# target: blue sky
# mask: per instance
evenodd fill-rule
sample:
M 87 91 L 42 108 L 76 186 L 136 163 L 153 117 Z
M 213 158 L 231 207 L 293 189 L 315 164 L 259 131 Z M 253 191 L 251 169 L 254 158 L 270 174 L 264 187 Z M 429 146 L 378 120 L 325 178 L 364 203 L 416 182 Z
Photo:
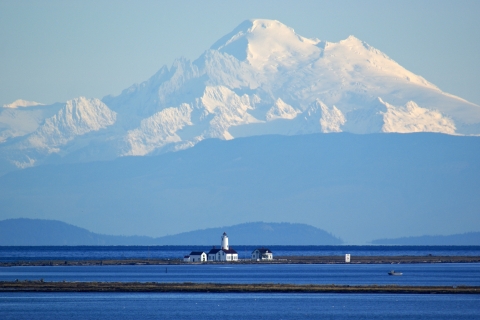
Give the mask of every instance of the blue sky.
M 339 41 L 351 34 L 382 51 L 411 71 L 422 76 L 446 91 L 480 105 L 480 64 L 479 59 L 480 43 L 480 1 L 409 1 L 260 1 L 157 1 L 97 0 L 70 1 L 44 0 L 40 1 L 0 0 L 0 106 L 20 98 L 47 103 L 63 101 L 80 96 L 101 98 L 109 94 L 116 94 L 132 84 L 146 80 L 163 65 L 171 65 L 175 58 L 182 57 L 194 59 L 221 37 L 246 19 L 255 18 L 276 19 L 293 28 L 301 35 L 329 41 Z

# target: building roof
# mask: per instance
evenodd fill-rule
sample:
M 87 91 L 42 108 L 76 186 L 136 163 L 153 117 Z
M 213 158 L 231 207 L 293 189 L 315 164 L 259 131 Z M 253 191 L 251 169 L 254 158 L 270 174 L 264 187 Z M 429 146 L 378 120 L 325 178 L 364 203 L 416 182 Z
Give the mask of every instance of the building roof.
M 221 249 L 212 249 L 207 253 L 210 254 L 215 254 L 219 252 L 220 251 L 222 251 L 226 253 L 227 254 L 239 254 L 233 249 L 227 249 L 229 250 Z
M 191 258 L 189 257 L 191 256 L 188 255 L 184 256 L 184 258 Z
M 258 248 L 260 249 L 255 249 L 252 253 L 258 250 L 259 252 L 263 254 L 266 253 L 271 253 L 273 252 L 266 248 Z
M 191 251 L 190 256 L 193 255 L 201 255 L 205 253 L 206 252 L 201 251 L 203 252 L 192 252 Z

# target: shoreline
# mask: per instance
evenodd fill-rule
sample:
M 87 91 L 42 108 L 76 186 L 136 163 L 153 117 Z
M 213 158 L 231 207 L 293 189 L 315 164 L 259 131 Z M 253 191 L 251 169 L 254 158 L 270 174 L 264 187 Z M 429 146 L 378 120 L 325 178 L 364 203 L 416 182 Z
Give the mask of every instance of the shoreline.
M 126 259 L 82 260 L 46 260 L 26 261 L 0 262 L 0 267 L 33 266 L 102 266 L 125 265 L 190 265 L 213 264 L 407 264 L 430 263 L 480 263 L 480 256 L 432 256 L 351 256 L 351 263 L 345 263 L 344 256 L 280 256 L 270 261 L 242 260 L 234 262 L 226 262 L 210 261 L 194 263 L 190 262 L 184 262 L 180 259 Z
M 0 281 L 0 292 L 125 292 L 152 292 L 203 293 L 351 293 L 414 294 L 480 294 L 480 286 L 410 286 L 388 285 L 304 285 L 282 284 L 227 284 L 205 283 L 165 283 L 147 282 L 143 283 L 135 282 L 45 282 L 41 281 L 22 281 L 14 282 Z

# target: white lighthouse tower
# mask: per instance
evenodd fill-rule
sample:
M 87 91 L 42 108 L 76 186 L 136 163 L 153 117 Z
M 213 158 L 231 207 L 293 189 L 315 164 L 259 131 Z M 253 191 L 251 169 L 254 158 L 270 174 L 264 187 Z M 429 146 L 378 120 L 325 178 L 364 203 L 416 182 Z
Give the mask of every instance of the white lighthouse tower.
M 221 238 L 221 249 L 225 250 L 229 250 L 228 237 L 226 233 L 227 232 L 224 232 Z

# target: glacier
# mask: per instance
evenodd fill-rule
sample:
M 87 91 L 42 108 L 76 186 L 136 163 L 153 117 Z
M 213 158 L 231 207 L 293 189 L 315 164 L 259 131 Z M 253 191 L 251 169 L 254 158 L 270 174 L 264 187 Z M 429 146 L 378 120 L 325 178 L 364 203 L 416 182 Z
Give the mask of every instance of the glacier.
M 102 99 L 79 97 L 66 102 L 46 106 L 38 103 L 19 100 L 0 109 L 0 174 L 15 169 L 56 162 L 83 162 L 114 159 L 118 157 L 152 155 L 189 148 L 203 140 L 213 138 L 227 140 L 243 137 L 268 134 L 293 135 L 315 133 L 347 132 L 359 134 L 386 133 L 436 132 L 453 135 L 480 135 L 480 107 L 463 99 L 441 91 L 438 87 L 401 66 L 379 50 L 352 36 L 337 43 L 302 37 L 291 28 L 276 20 L 254 19 L 245 21 L 215 43 L 194 61 L 183 58 L 178 59 L 169 67 L 164 66 L 148 80 L 125 89 L 118 96 L 107 96 Z

